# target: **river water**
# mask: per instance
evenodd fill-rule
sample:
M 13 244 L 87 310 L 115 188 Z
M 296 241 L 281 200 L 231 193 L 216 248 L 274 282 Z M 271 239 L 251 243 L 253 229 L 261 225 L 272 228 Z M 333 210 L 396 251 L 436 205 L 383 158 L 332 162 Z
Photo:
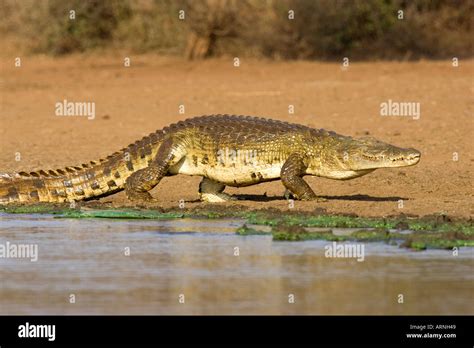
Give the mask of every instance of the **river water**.
M 381 243 L 364 243 L 364 259 L 361 263 L 354 258 L 329 258 L 325 256 L 325 247 L 332 243 L 325 241 L 286 242 L 273 241 L 269 235 L 239 236 L 234 233 L 245 221 L 236 219 L 209 220 L 205 219 L 145 220 L 75 219 L 55 218 L 51 215 L 17 214 L 11 215 L 1 213 L 0 218 L 0 247 L 24 244 L 37 246 L 37 261 L 26 258 L 0 257 L 0 314 L 474 314 L 474 260 L 473 248 L 461 248 L 457 256 L 446 250 L 432 250 L 416 252 Z

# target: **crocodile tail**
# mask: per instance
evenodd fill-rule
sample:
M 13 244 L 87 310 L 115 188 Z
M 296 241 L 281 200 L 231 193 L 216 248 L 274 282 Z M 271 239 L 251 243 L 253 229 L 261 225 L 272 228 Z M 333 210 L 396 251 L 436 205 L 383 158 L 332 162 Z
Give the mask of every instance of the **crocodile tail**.
M 0 181 L 0 204 L 48 202 L 54 203 L 78 201 L 113 193 L 123 189 L 123 182 L 122 178 L 126 175 L 128 171 L 123 169 L 120 165 L 112 166 L 109 160 L 107 161 L 93 161 L 87 164 L 48 171 L 42 170 L 30 172 L 21 172 L 8 175 L 3 175 L 3 180 Z M 118 173 L 117 177 L 113 177 L 115 173 Z M 111 174 L 106 174 L 109 169 Z
M 156 154 L 156 142 L 161 138 L 159 133 L 153 133 L 148 136 L 111 155 L 106 158 L 76 166 L 53 170 L 42 170 L 30 172 L 21 172 L 9 174 L 0 174 L 0 205 L 16 203 L 30 203 L 47 202 L 56 203 L 78 201 L 101 197 L 115 193 L 124 189 L 125 181 L 133 172 L 147 167 Z

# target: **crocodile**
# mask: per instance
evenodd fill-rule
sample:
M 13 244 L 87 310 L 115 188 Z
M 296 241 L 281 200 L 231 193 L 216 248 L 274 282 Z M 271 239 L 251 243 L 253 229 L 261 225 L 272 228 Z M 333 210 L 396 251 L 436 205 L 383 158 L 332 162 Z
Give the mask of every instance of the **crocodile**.
M 421 153 L 413 148 L 401 148 L 383 142 L 371 137 L 355 138 L 338 134 L 334 132 L 282 121 L 256 117 L 231 115 L 209 115 L 196 117 L 180 121 L 150 134 L 121 150 L 99 160 L 60 169 L 0 174 L 0 206 L 12 203 L 67 202 L 95 199 L 124 190 L 130 201 L 155 201 L 148 191 L 155 187 L 163 177 L 183 174 L 202 177 L 199 187 L 200 199 L 206 202 L 224 202 L 236 198 L 223 192 L 226 186 L 241 187 L 279 179 L 294 199 L 321 201 L 325 198 L 318 197 L 302 177 L 309 175 L 340 180 L 347 180 L 365 175 L 379 168 L 387 168 L 411 166 L 419 162 Z

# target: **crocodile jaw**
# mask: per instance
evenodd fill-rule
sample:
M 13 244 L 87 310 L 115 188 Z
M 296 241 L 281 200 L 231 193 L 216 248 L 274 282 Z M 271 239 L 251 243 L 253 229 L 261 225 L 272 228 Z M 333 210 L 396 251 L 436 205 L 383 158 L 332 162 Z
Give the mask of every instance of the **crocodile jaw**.
M 364 138 L 360 139 L 354 139 L 345 144 L 341 144 L 338 148 L 336 158 L 340 167 L 350 171 L 363 171 L 371 169 L 384 168 L 406 167 L 416 165 L 420 160 L 421 154 L 418 150 L 411 148 L 401 148 L 378 140 L 373 138 Z
M 420 160 L 421 156 L 420 152 L 414 149 L 403 149 L 392 147 L 377 154 L 370 153 L 368 154 L 362 153 L 355 157 L 350 166 L 351 170 L 361 170 L 383 168 L 391 168 L 412 166 L 417 164 Z

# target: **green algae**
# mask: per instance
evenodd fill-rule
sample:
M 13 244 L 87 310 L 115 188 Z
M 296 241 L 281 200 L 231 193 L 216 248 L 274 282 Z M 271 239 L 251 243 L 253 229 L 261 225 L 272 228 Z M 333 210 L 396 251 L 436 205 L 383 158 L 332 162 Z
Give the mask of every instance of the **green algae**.
M 148 210 L 112 210 L 77 210 L 65 211 L 60 214 L 57 218 L 98 218 L 121 219 L 160 219 L 158 220 L 167 219 L 172 219 L 181 218 L 185 217 L 183 213 L 164 213 L 156 211 Z
M 364 229 L 353 232 L 347 235 L 335 235 L 332 230 L 326 231 L 309 231 L 304 227 L 293 225 L 278 225 L 272 228 L 272 232 L 273 240 L 278 241 L 293 241 L 316 240 L 339 241 L 337 242 L 348 241 L 390 241 L 390 235 L 389 231 L 385 229 L 367 230 Z
M 456 247 L 474 247 L 474 235 L 462 232 L 445 232 L 417 231 L 410 233 L 400 233 L 399 231 L 391 232 L 387 229 L 382 228 L 369 230 L 365 229 L 355 231 L 347 235 L 335 235 L 332 231 L 316 232 L 307 231 L 304 227 L 292 225 L 278 225 L 272 228 L 273 241 L 297 241 L 316 240 L 366 242 L 384 242 L 390 244 L 415 250 L 438 249 L 452 249 Z
M 344 241 L 348 240 L 347 236 L 339 236 L 335 235 L 331 232 L 309 232 L 305 230 L 300 230 L 296 229 L 290 230 L 279 228 L 272 231 L 272 236 L 274 241 L 299 241 L 316 240 L 339 241 Z
M 15 214 L 59 214 L 63 212 L 72 210 L 69 205 L 61 204 L 52 204 L 44 203 L 46 204 L 24 205 L 16 205 L 0 206 L 0 212 Z
M 16 205 L 0 207 L 0 212 L 15 214 L 54 214 L 56 218 L 100 218 L 123 219 L 173 219 L 185 217 L 185 213 L 177 211 L 164 212 L 160 210 L 146 209 L 116 208 L 111 208 L 107 209 L 101 208 L 91 208 L 78 206 L 74 207 L 68 204 L 36 204 L 32 205 Z
M 453 221 L 445 217 L 430 216 L 418 218 L 402 216 L 382 218 L 373 218 L 342 215 L 310 215 L 309 213 L 301 214 L 288 213 L 280 212 L 276 214 L 272 212 L 249 212 L 241 214 L 251 224 L 274 226 L 281 224 L 289 226 L 297 225 L 307 227 L 350 228 L 400 229 L 417 231 L 461 232 L 470 235 L 474 235 L 474 226 L 472 220 Z
M 207 206 L 190 209 L 168 209 L 164 210 L 158 207 L 148 207 L 148 209 L 139 209 L 128 207 L 112 207 L 96 202 L 86 202 L 71 206 L 67 204 L 44 204 L 0 206 L 0 212 L 11 213 L 35 213 L 65 215 L 78 218 L 85 217 L 103 217 L 120 218 L 123 214 L 123 218 L 157 218 L 196 217 L 213 219 L 233 217 L 245 219 L 248 224 L 271 226 L 283 225 L 290 226 L 316 227 L 325 228 L 364 228 L 387 229 L 401 229 L 417 231 L 461 232 L 470 235 L 474 235 L 474 225 L 472 220 L 464 219 L 453 220 L 445 215 L 434 215 L 422 217 L 410 217 L 403 215 L 391 217 L 383 217 L 379 218 L 354 216 L 341 214 L 329 214 L 318 212 L 305 212 L 281 211 L 276 209 L 252 210 L 242 206 L 219 207 L 213 206 Z M 91 210 L 97 212 L 91 214 Z M 104 210 L 108 213 L 100 213 Z
M 381 229 L 367 230 L 362 230 L 356 231 L 350 234 L 349 238 L 354 240 L 357 241 L 385 241 L 387 242 L 400 235 L 391 234 L 388 229 L 379 228 Z
M 236 234 L 243 236 L 252 235 L 271 235 L 271 232 L 267 232 L 263 231 L 250 227 L 247 226 L 247 224 L 244 224 L 243 226 L 237 229 Z
M 434 232 L 416 231 L 415 233 L 409 234 L 402 244 L 403 247 L 405 247 L 417 250 L 422 250 L 434 248 L 439 249 L 452 249 L 456 247 L 474 247 L 474 238 L 471 234 L 462 232 Z
M 456 247 L 474 247 L 474 236 L 472 232 L 472 226 L 458 223 L 448 228 L 449 223 L 445 222 L 438 224 L 415 219 L 413 225 L 417 226 L 419 230 L 400 232 L 407 229 L 412 225 L 412 221 L 408 221 L 401 219 L 395 219 L 384 225 L 381 220 L 371 219 L 358 219 L 347 225 L 347 216 L 342 219 L 338 216 L 334 220 L 329 216 L 319 217 L 306 224 L 296 217 L 286 220 L 284 216 L 278 220 L 272 220 L 270 224 L 260 216 L 256 219 L 254 214 L 251 223 L 260 223 L 271 226 L 271 234 L 274 241 L 302 241 L 313 240 L 367 242 L 384 242 L 391 245 L 396 245 L 414 250 L 437 249 L 452 249 Z M 349 234 L 341 235 L 334 234 L 332 230 L 324 231 L 309 231 L 308 228 L 315 227 L 315 223 L 319 227 L 326 227 L 349 228 L 362 228 Z M 238 233 L 246 235 L 263 233 L 248 228 L 246 225 L 244 231 Z M 367 220 L 374 223 L 363 224 Z M 421 228 L 430 228 L 434 230 L 425 230 Z M 398 225 L 399 229 L 392 228 Z M 392 227 L 390 229 L 384 226 Z
M 250 210 L 242 206 L 201 206 L 190 209 L 170 209 L 164 210 L 158 207 L 148 207 L 144 209 L 139 209 L 132 207 L 112 207 L 99 202 L 87 202 L 75 205 L 63 204 L 12 205 L 0 207 L 0 212 L 8 213 L 33 214 L 53 214 L 59 218 L 153 219 L 201 218 L 216 219 L 232 217 L 246 219 L 246 224 L 237 230 L 237 234 L 244 236 L 255 235 L 271 235 L 274 241 L 293 241 L 316 240 L 338 241 L 383 242 L 416 250 L 423 250 L 432 248 L 445 249 L 451 249 L 455 247 L 474 247 L 474 225 L 472 219 L 454 219 L 444 215 L 435 215 L 420 217 L 415 217 L 403 215 L 377 218 L 346 215 L 340 214 L 330 215 L 320 211 L 310 212 L 281 211 L 276 209 Z M 331 231 L 335 228 L 354 228 L 361 229 L 349 234 L 337 235 Z M 329 228 L 324 231 L 309 231 L 305 228 Z M 261 231 L 257 226 L 268 226 L 269 231 Z M 402 229 L 412 231 L 411 233 L 401 233 Z

